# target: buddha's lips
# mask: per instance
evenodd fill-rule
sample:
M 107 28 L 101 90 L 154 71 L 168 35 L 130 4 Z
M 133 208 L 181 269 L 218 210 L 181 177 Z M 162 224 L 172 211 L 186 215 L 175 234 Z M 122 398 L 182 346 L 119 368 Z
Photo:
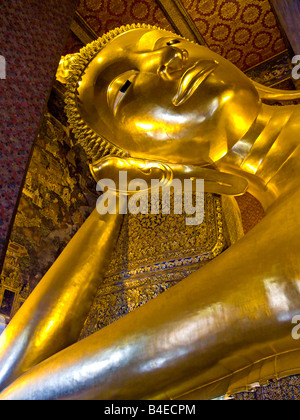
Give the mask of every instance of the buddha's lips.
M 205 60 L 198 61 L 185 72 L 181 78 L 177 92 L 173 100 L 173 105 L 178 106 L 182 104 L 188 100 L 199 86 L 204 82 L 207 78 L 216 68 L 219 64 L 217 61 Z

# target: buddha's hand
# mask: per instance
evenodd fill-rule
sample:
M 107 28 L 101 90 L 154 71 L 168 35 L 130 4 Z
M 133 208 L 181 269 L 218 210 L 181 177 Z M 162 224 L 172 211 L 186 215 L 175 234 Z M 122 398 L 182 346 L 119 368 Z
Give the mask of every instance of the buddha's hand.
M 186 180 L 195 180 L 199 179 L 204 180 L 204 191 L 207 192 L 228 195 L 241 195 L 245 193 L 248 187 L 248 182 L 242 177 L 226 173 L 220 172 L 208 165 L 202 166 L 178 164 L 134 158 L 122 158 L 114 156 L 108 156 L 90 165 L 91 173 L 98 184 L 99 190 L 104 191 L 104 186 L 107 186 L 107 180 L 113 181 L 112 185 L 117 194 L 125 194 L 129 195 L 136 192 L 137 184 L 141 190 L 150 191 L 153 185 L 163 187 L 171 186 L 174 179 L 178 179 L 183 182 Z M 153 183 L 154 179 L 159 182 Z
M 161 186 L 166 186 L 172 182 L 173 178 L 173 172 L 170 166 L 164 163 L 155 161 L 133 158 L 122 158 L 114 156 L 110 156 L 104 158 L 90 166 L 91 173 L 98 184 L 99 189 L 103 189 L 104 184 L 107 185 L 105 181 L 109 180 L 114 182 L 116 192 L 120 194 L 129 194 L 136 192 L 136 181 L 143 181 L 143 185 L 147 186 L 146 190 L 151 190 L 151 180 L 158 180 Z

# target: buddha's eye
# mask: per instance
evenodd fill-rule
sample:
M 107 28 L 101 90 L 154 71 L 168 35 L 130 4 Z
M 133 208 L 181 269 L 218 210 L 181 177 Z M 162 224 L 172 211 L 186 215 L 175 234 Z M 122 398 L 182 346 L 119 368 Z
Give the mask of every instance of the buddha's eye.
M 127 94 L 131 89 L 137 76 L 138 72 L 136 70 L 132 70 L 124 73 L 116 77 L 109 86 L 107 92 L 107 96 L 108 104 L 110 108 L 114 115 L 116 115 L 117 110 L 120 104 Z
M 132 83 L 131 81 L 127 80 L 123 86 L 121 87 L 120 91 L 121 93 L 125 93 Z
M 115 116 L 117 109 L 118 106 L 125 96 L 132 83 L 130 80 L 127 80 L 120 88 L 115 97 L 113 107 L 113 112 Z
M 178 39 L 173 39 L 175 40 L 171 40 L 167 42 L 167 45 L 170 46 L 180 43 L 180 40 Z

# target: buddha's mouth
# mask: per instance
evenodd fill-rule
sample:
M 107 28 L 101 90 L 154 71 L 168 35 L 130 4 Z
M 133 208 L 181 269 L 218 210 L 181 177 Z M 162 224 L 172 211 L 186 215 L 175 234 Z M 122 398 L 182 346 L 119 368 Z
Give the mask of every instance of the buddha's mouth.
M 198 88 L 217 67 L 220 64 L 216 61 L 208 60 L 199 60 L 195 64 L 185 71 L 181 78 L 176 95 L 173 99 L 173 105 L 177 106 L 181 105 L 187 101 L 193 94 Z

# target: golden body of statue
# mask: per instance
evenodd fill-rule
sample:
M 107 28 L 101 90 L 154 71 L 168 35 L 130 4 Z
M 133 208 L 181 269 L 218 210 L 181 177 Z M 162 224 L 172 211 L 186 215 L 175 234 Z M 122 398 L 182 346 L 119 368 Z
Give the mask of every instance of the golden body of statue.
M 0 338 L 0 399 L 158 399 L 211 398 L 245 389 L 251 384 L 300 372 L 299 359 L 300 342 L 292 337 L 293 317 L 300 314 L 300 250 L 298 206 L 300 202 L 300 150 L 299 146 L 300 106 L 272 106 L 262 103 L 262 99 L 288 99 L 299 97 L 299 93 L 286 93 L 255 85 L 231 63 L 209 50 L 166 31 L 143 25 L 118 29 L 87 47 L 73 58 L 68 83 L 67 108 L 71 125 L 92 160 L 91 169 L 96 180 L 108 173 L 113 178 L 124 165 L 135 177 L 168 176 L 179 178 L 204 178 L 206 191 L 236 195 L 244 193 L 247 188 L 264 206 L 267 215 L 253 230 L 208 264 L 153 300 L 109 326 L 78 342 L 78 337 L 113 247 L 122 219 L 121 213 L 101 215 L 94 211 L 13 319 Z M 98 160 L 107 152 L 114 157 Z

